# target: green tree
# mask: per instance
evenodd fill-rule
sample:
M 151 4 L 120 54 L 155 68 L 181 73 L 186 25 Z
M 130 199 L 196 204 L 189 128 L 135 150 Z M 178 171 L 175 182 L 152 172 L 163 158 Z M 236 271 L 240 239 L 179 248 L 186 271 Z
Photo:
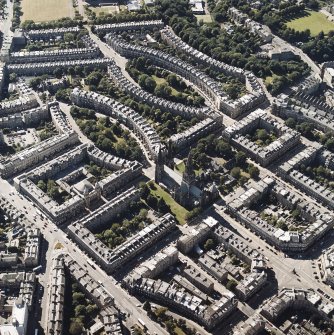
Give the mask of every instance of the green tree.
M 265 141 L 269 138 L 269 136 L 268 132 L 264 129 L 257 129 L 256 134 L 257 139 L 258 139 L 264 142 Z
M 47 190 L 47 186 L 46 184 L 43 180 L 39 180 L 37 184 L 37 188 L 38 187 L 44 192 L 48 191 Z
M 59 189 L 54 180 L 48 180 L 47 185 L 47 194 L 53 199 L 57 198 L 59 195 Z
M 97 312 L 98 308 L 95 304 L 90 304 L 86 306 L 86 313 L 91 316 L 95 313 Z
M 146 199 L 150 192 L 150 190 L 148 186 L 145 182 L 140 183 L 139 185 L 141 192 L 141 197 L 144 199 Z
M 169 310 L 165 307 L 159 307 L 161 308 L 157 308 L 155 311 L 156 316 L 161 319 L 164 320 L 166 316 L 166 312 Z
M 225 141 L 221 139 L 217 142 L 215 149 L 219 155 L 224 157 L 229 156 L 232 154 L 232 150 L 230 144 Z
M 247 157 L 246 156 L 244 152 L 240 151 L 238 151 L 235 157 L 236 161 L 236 165 L 241 167 L 245 165 Z
M 151 92 L 155 92 L 154 91 L 156 87 L 156 83 L 154 79 L 150 77 L 147 77 L 144 84 L 145 85 L 144 87 L 147 91 Z
M 150 77 L 146 74 L 141 74 L 138 78 L 138 84 L 143 88 L 147 87 L 145 86 L 146 84 L 146 80 Z
M 207 240 L 204 245 L 204 249 L 207 251 L 212 249 L 213 248 L 215 244 L 213 240 L 214 239 L 207 239 Z
M 248 170 L 248 174 L 249 173 L 251 178 L 256 179 L 260 176 L 259 175 L 260 171 L 259 171 L 258 167 L 257 167 L 253 165 L 251 165 Z
M 69 333 L 72 335 L 82 335 L 83 329 L 83 325 L 81 321 L 77 319 L 75 319 L 75 320 L 71 322 L 69 329 Z
M 293 129 L 296 127 L 296 123 L 295 119 L 291 118 L 289 118 L 285 121 L 285 125 Z
M 241 171 L 239 167 L 234 167 L 231 171 L 231 176 L 236 179 L 240 179 L 239 178 L 241 174 Z
M 72 296 L 73 302 L 74 305 L 76 306 L 82 304 L 86 303 L 85 302 L 85 295 L 81 292 L 74 292 Z
M 16 82 L 17 78 L 17 75 L 14 73 L 10 73 L 9 78 L 9 80 L 12 84 L 12 82 Z
M 151 311 L 151 305 L 149 301 L 145 301 L 145 303 L 143 305 L 143 309 L 148 312 L 149 311 Z
M 82 315 L 86 315 L 85 314 L 86 309 L 84 305 L 77 305 L 75 308 L 75 316 L 78 317 Z
M 334 138 L 332 138 L 334 137 L 330 138 L 326 141 L 325 146 L 328 150 L 333 151 L 334 149 Z
M 178 87 L 179 81 L 177 77 L 174 73 L 170 73 L 170 75 L 169 73 L 166 79 L 169 85 L 175 88 Z
M 153 93 L 159 97 L 166 98 L 170 98 L 172 91 L 170 87 L 165 83 L 162 83 L 157 85 Z
M 64 36 L 64 41 L 67 43 L 73 43 L 75 39 L 75 37 L 73 33 L 65 33 Z
M 151 195 L 148 195 L 147 199 L 147 203 L 150 207 L 155 208 L 156 208 L 158 203 L 158 199 L 153 195 L 149 194 Z
M 233 292 L 235 289 L 237 285 L 237 282 L 234 280 L 232 279 L 228 281 L 226 285 L 226 288 L 231 291 Z

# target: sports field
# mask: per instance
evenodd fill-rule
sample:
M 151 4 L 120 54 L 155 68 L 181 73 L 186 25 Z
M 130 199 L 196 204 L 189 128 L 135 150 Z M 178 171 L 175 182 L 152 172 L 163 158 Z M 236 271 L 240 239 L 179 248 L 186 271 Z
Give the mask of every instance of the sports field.
M 288 27 L 293 28 L 297 31 L 303 31 L 309 29 L 312 36 L 317 36 L 322 30 L 326 35 L 330 30 L 334 30 L 334 23 L 329 21 L 324 14 L 314 11 L 309 10 L 305 11 L 306 15 L 302 17 L 294 19 L 286 23 Z
M 56 20 L 66 17 L 73 17 L 74 13 L 73 5 L 72 4 L 72 0 L 22 0 L 22 3 L 21 3 L 23 15 L 21 18 L 21 22 L 28 20 L 32 20 L 36 22 L 42 22 Z
M 212 18 L 210 14 L 204 14 L 202 15 L 195 15 L 195 17 L 196 17 L 198 21 L 203 20 L 203 23 L 210 23 L 212 22 Z
M 101 13 L 107 14 L 111 14 L 119 12 L 119 7 L 117 6 L 103 6 L 99 7 L 89 7 L 90 9 L 98 15 Z

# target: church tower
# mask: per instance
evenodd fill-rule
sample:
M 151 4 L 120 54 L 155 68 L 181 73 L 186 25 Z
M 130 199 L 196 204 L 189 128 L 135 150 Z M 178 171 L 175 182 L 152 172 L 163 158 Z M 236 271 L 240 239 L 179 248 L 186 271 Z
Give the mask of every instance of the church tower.
M 190 201 L 190 189 L 195 180 L 195 176 L 193 164 L 193 160 L 191 152 L 190 152 L 186 161 L 185 166 L 185 170 L 182 177 L 182 181 L 179 190 L 179 202 L 182 206 L 186 206 L 189 205 Z
M 156 162 L 155 171 L 155 182 L 158 183 L 162 180 L 164 169 L 164 156 L 160 146 Z

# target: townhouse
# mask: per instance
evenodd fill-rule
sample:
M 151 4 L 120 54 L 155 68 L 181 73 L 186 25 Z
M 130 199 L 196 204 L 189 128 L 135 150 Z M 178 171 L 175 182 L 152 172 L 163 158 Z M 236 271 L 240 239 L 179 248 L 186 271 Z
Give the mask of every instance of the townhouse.
M 139 198 L 139 192 L 133 188 L 128 191 L 128 194 L 120 194 L 120 201 L 125 205 L 121 206 L 118 205 L 111 208 L 110 204 L 102 208 L 80 221 L 74 223 L 68 227 L 68 235 L 83 249 L 104 269 L 109 273 L 114 272 L 127 262 L 138 254 L 152 245 L 176 227 L 176 222 L 170 214 L 167 214 L 150 224 L 136 234 L 132 236 L 122 244 L 111 250 L 91 233 L 86 227 L 91 227 L 103 224 L 117 213 L 124 210 L 128 206 L 129 202 Z
M 209 330 L 213 328 L 234 311 L 237 306 L 237 301 L 232 293 L 230 294 L 226 293 L 217 301 L 215 301 L 208 306 L 206 301 L 200 298 L 175 284 L 162 281 L 159 279 L 157 280 L 135 276 L 127 278 L 125 284 L 131 292 L 153 300 L 164 305 L 172 308 L 186 316 L 198 322 Z
M 40 63 L 14 64 L 10 64 L 6 67 L 10 73 L 15 73 L 22 76 L 36 76 L 44 74 L 53 74 L 55 70 L 61 69 L 66 70 L 71 67 L 75 68 L 77 66 L 82 67 L 86 67 L 90 69 L 98 68 L 102 69 L 106 69 L 108 64 L 109 64 L 113 61 L 108 58 L 96 58 L 92 59 L 86 59 L 78 60 L 78 59 L 66 61 L 45 62 Z
M 159 137 L 155 130 L 151 127 L 145 119 L 132 109 L 113 99 L 94 92 L 88 92 L 75 88 L 71 94 L 72 103 L 81 107 L 85 107 L 92 108 L 99 112 L 116 119 L 134 131 L 135 134 L 140 138 L 153 159 L 156 160 L 160 151 L 164 151 L 165 147 L 161 142 Z
M 269 177 L 266 177 L 256 183 L 252 182 L 247 183 L 244 188 L 239 188 L 225 199 L 227 207 L 231 214 L 239 220 L 249 228 L 280 249 L 289 252 L 300 252 L 306 250 L 329 230 L 333 227 L 334 222 L 334 218 L 328 210 L 317 203 L 307 201 L 291 187 L 284 185 L 277 180 Z M 261 218 L 259 214 L 250 207 L 255 203 L 258 203 L 269 195 L 275 197 L 279 203 L 290 210 L 297 209 L 300 213 L 301 217 L 309 223 L 302 231 L 294 231 L 284 230 L 272 225 L 265 220 Z
M 223 133 L 223 137 L 225 138 L 238 148 L 244 151 L 252 158 L 263 166 L 267 166 L 268 165 L 296 146 L 300 141 L 300 134 L 277 121 L 263 110 L 261 109 L 257 109 L 241 120 L 226 128 Z M 268 132 L 274 132 L 277 138 L 268 145 L 260 145 L 256 143 L 249 138 L 249 134 L 258 129 L 264 129 Z
M 179 115 L 186 119 L 190 119 L 194 117 L 201 119 L 208 117 L 217 118 L 219 117 L 218 113 L 214 112 L 213 110 L 206 106 L 196 108 L 198 107 L 187 106 L 180 103 L 176 103 L 156 96 L 142 89 L 138 86 L 133 83 L 125 77 L 119 67 L 114 63 L 108 66 L 108 72 L 110 77 L 119 88 L 124 91 L 132 97 L 138 101 L 143 101 L 149 105 L 159 109 L 162 111 L 166 111 L 171 113 L 175 115 Z
M 127 22 L 108 24 L 95 25 L 93 29 L 97 34 L 104 33 L 117 33 L 125 31 L 131 31 L 135 32 L 143 30 L 147 31 L 148 30 L 161 29 L 165 26 L 162 20 L 149 20 L 149 21 Z

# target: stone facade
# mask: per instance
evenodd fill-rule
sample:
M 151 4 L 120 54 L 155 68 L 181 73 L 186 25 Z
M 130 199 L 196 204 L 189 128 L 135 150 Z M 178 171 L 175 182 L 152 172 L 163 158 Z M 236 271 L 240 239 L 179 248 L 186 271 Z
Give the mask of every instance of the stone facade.
M 131 292 L 153 300 L 164 305 L 172 308 L 190 318 L 198 322 L 209 330 L 213 328 L 234 311 L 237 306 L 237 301 L 232 294 L 225 293 L 218 301 L 214 301 L 210 307 L 204 300 L 185 290 L 174 285 L 160 280 L 138 277 L 131 277 L 126 280 L 125 284 Z
M 255 21 L 251 20 L 248 16 L 237 9 L 233 7 L 230 7 L 228 11 L 229 14 L 232 20 L 247 27 L 251 32 L 259 36 L 265 44 L 266 43 L 271 42 L 273 38 L 273 36 L 269 28 Z
M 3 268 L 12 267 L 18 264 L 18 254 L 16 253 L 14 253 L 0 252 L 0 268 Z
M 299 171 L 299 167 L 302 165 L 308 166 L 313 162 L 317 162 L 323 166 L 332 170 L 334 169 L 334 154 L 326 150 L 322 151 L 320 145 L 315 145 L 313 146 L 307 147 L 292 158 L 281 165 L 278 170 L 279 175 L 286 180 L 312 197 L 321 202 L 330 208 L 334 210 L 334 196 L 331 189 L 321 184 Z
M 228 114 L 232 115 L 234 109 L 238 114 L 242 103 L 239 101 L 229 99 L 225 92 L 222 89 L 220 84 L 208 76 L 202 71 L 182 60 L 164 52 L 146 47 L 136 45 L 128 43 L 112 34 L 108 34 L 106 37 L 107 44 L 111 46 L 114 50 L 123 56 L 129 58 L 133 58 L 142 56 L 150 60 L 154 64 L 167 70 L 173 72 L 182 77 L 188 80 L 200 90 L 202 94 L 204 94 L 216 108 L 223 111 Z
M 60 152 L 65 149 L 70 147 L 78 142 L 78 135 L 74 131 L 69 133 L 65 133 L 55 136 L 40 143 L 34 145 L 8 158 L 5 157 L 0 160 L 0 175 L 4 178 L 8 178 L 14 175 L 43 161 L 47 158 L 54 157 L 55 154 Z
M 39 229 L 36 228 L 31 230 L 27 232 L 27 238 L 26 245 L 24 253 L 24 262 L 25 266 L 29 267 L 33 267 L 37 266 L 39 262 L 40 246 L 40 233 Z
M 0 116 L 4 116 L 10 114 L 11 114 L 38 107 L 39 106 L 37 101 L 35 97 L 31 95 L 20 96 L 19 98 L 14 100 L 6 101 L 0 103 Z
M 78 59 L 66 61 L 61 61 L 38 63 L 16 64 L 11 64 L 6 67 L 10 73 L 14 73 L 18 75 L 25 76 L 36 76 L 46 74 L 53 74 L 55 70 L 60 69 L 67 69 L 71 67 L 75 67 L 77 66 L 82 67 L 86 67 L 90 69 L 98 68 L 102 69 L 106 69 L 108 65 L 113 61 L 108 58 L 99 58 L 95 59 L 86 59 L 78 60 Z
M 198 265 L 217 280 L 218 282 L 222 282 L 226 281 L 228 275 L 228 271 L 218 262 L 217 262 L 206 254 L 205 254 L 198 259 Z
M 303 121 L 314 123 L 318 129 L 324 132 L 334 132 L 333 110 L 334 109 L 327 105 L 323 101 L 315 106 L 314 105 L 313 101 L 316 98 L 309 96 L 302 99 L 303 99 L 302 103 L 290 103 L 291 100 L 286 97 L 281 97 L 275 100 L 273 106 L 273 113 L 278 116 L 282 118 L 292 118 L 299 122 L 305 122 Z
M 63 258 L 61 254 L 54 257 L 50 275 L 51 279 L 47 306 L 48 311 L 47 314 L 47 321 L 46 332 L 47 334 L 62 335 L 63 331 L 64 310 L 65 292 L 65 270 Z
M 99 112 L 117 119 L 117 120 L 133 130 L 136 135 L 141 139 L 148 150 L 153 159 L 156 159 L 160 150 L 164 150 L 165 148 L 156 132 L 148 123 L 145 119 L 132 109 L 110 98 L 94 92 L 87 92 L 76 88 L 72 91 L 71 98 L 72 102 L 78 106 L 92 108 Z
M 311 290 L 283 288 L 278 294 L 278 295 L 268 301 L 263 307 L 261 311 L 261 314 L 270 321 L 273 322 L 288 309 L 294 309 L 299 310 L 305 309 L 310 311 L 319 315 L 323 318 L 328 321 L 333 325 L 333 317 L 334 305 L 323 297 Z
M 165 215 L 151 224 L 141 231 L 131 237 L 121 245 L 112 250 L 110 249 L 94 236 L 86 227 L 90 227 L 102 224 L 111 219 L 119 209 L 118 203 L 113 210 L 106 208 L 102 213 L 102 209 L 88 217 L 69 226 L 68 231 L 69 236 L 77 243 L 107 272 L 111 273 L 115 271 L 128 261 L 144 250 L 151 246 L 176 227 L 176 222 L 170 214 Z M 118 201 L 123 203 L 121 210 L 125 209 L 130 201 L 133 201 L 139 198 L 139 192 L 133 189 L 129 189 L 128 194 L 121 194 Z
M 269 177 L 266 177 L 256 183 L 251 181 L 242 188 L 238 188 L 234 193 L 226 197 L 226 202 L 229 212 L 249 228 L 257 233 L 269 242 L 284 251 L 301 252 L 307 249 L 333 227 L 334 219 L 330 212 L 325 208 L 314 202 L 310 202 L 306 200 L 292 188 Z M 271 225 L 261 218 L 258 213 L 250 208 L 254 203 L 261 201 L 261 198 L 269 195 L 273 195 L 279 203 L 291 210 L 298 209 L 302 218 L 308 221 L 309 225 L 302 232 L 292 231 L 284 231 Z
M 134 273 L 143 277 L 149 278 L 153 278 L 157 276 L 166 270 L 178 261 L 178 250 L 173 246 L 168 246 L 159 252 L 155 254 L 152 258 L 144 262 L 138 267 L 134 268 Z
M 332 287 L 334 287 L 334 248 L 332 247 L 331 247 L 323 253 L 321 257 L 322 271 L 323 280 L 324 282 Z
M 182 273 L 183 276 L 191 283 L 201 291 L 207 294 L 209 294 L 213 293 L 214 287 L 214 282 L 195 268 L 190 265 L 187 265 L 184 269 Z
M 97 34 L 104 33 L 119 33 L 125 31 L 135 31 L 160 29 L 164 27 L 164 24 L 162 20 L 150 20 L 150 21 L 128 22 L 115 23 L 111 24 L 106 24 L 96 25 L 94 26 L 94 30 Z
M 66 272 L 74 279 L 81 289 L 88 296 L 90 300 L 96 304 L 101 311 L 100 316 L 104 327 L 104 331 L 106 334 L 121 335 L 123 334 L 122 327 L 118 312 L 114 305 L 114 297 L 86 271 L 68 254 L 59 254 L 55 257 L 51 273 L 51 282 L 49 292 L 48 319 L 47 328 L 48 334 L 52 334 L 59 335 L 63 334 L 64 304 L 64 299 L 66 279 Z
M 176 103 L 156 96 L 150 93 L 145 91 L 138 86 L 133 83 L 124 76 L 121 71 L 119 67 L 113 62 L 108 68 L 108 72 L 111 78 L 120 89 L 124 91 L 138 101 L 143 101 L 149 105 L 159 109 L 162 111 L 166 111 L 171 113 L 175 115 L 179 115 L 186 119 L 190 119 L 196 117 L 202 119 L 208 117 L 215 118 L 220 116 L 208 107 L 205 106 L 200 108 L 193 107 L 184 105 L 180 103 Z
M 6 71 L 5 63 L 0 62 L 0 99 L 2 96 L 2 92 L 5 81 L 5 77 Z
M 25 127 L 30 127 L 39 124 L 40 121 L 44 121 L 48 119 L 49 113 L 47 108 L 44 104 L 44 106 L 26 110 L 12 114 L 6 116 L 0 117 L 0 129 L 8 128 L 9 129 L 15 129 Z
M 268 165 L 296 146 L 300 140 L 300 134 L 277 121 L 263 110 L 258 108 L 257 110 L 248 115 L 240 121 L 235 123 L 231 126 L 226 128 L 223 133 L 223 136 L 234 145 L 247 153 L 252 158 L 259 163 L 264 166 Z M 275 131 L 278 138 L 267 146 L 260 146 L 246 136 L 251 132 L 260 128 L 262 128 L 268 131 Z
M 63 28 L 45 29 L 33 30 L 25 31 L 24 34 L 27 39 L 32 40 L 44 40 L 55 39 L 60 37 L 63 38 L 65 34 L 72 33 L 72 34 L 76 34 L 80 32 L 80 28 L 78 27 L 69 27 L 67 28 Z
M 221 125 L 220 121 L 214 120 L 210 118 L 206 118 L 206 119 L 199 122 L 185 131 L 175 134 L 171 136 L 168 142 L 168 148 L 171 148 L 173 152 L 178 152 L 188 147 L 194 143 L 201 138 L 213 133 L 220 129 L 222 125 Z
M 183 253 L 187 253 L 191 251 L 198 243 L 200 243 L 206 239 L 209 235 L 214 227 L 216 227 L 218 223 L 216 220 L 211 217 L 209 217 L 205 219 L 197 227 L 193 229 L 187 234 L 181 236 L 177 243 L 177 246 L 179 250 Z
M 35 273 L 31 272 L 25 272 L 5 272 L 0 274 L 0 289 L 19 289 L 19 298 L 25 301 L 29 309 L 31 308 L 33 301 L 33 296 L 36 284 L 36 277 Z
M 101 159 L 101 151 L 93 146 L 87 144 L 83 144 L 46 163 L 30 172 L 23 174 L 14 179 L 15 188 L 32 200 L 53 220 L 58 224 L 77 215 L 80 215 L 84 209 L 91 201 L 99 199 L 102 196 L 107 196 L 124 186 L 137 177 L 141 175 L 142 165 L 137 162 L 132 162 L 128 161 L 118 162 L 114 155 L 107 154 L 103 154 L 104 160 Z M 75 178 L 76 174 L 82 174 L 81 170 L 75 170 L 72 174 L 56 181 L 73 196 L 61 205 L 53 200 L 36 185 L 38 181 L 52 178 L 62 171 L 83 162 L 86 159 L 91 159 L 102 167 L 108 168 L 111 164 L 108 162 L 113 162 L 112 166 L 117 166 L 118 170 L 95 184 L 91 190 L 79 189 L 79 184 L 69 185 L 67 179 Z
M 98 47 L 88 36 L 84 36 L 82 39 L 83 42 L 88 45 L 88 47 L 82 48 L 64 49 L 60 49 L 43 51 L 22 51 L 14 52 L 10 54 L 10 62 L 15 64 L 20 63 L 30 63 L 53 62 L 66 61 L 75 60 L 94 59 L 100 57 L 101 53 Z
M 244 279 L 239 282 L 235 289 L 237 295 L 240 299 L 244 301 L 248 299 L 258 291 L 264 286 L 267 280 L 267 276 L 265 272 L 253 272 L 245 277 Z
M 257 78 L 252 73 L 216 60 L 209 56 L 199 51 L 182 41 L 182 39 L 175 34 L 171 28 L 168 26 L 161 31 L 161 36 L 164 42 L 182 52 L 200 64 L 208 66 L 217 71 L 224 73 L 225 75 L 233 77 L 245 83 L 249 93 L 234 101 L 228 101 L 227 97 L 222 98 L 221 109 L 234 119 L 243 113 L 256 107 L 265 100 L 265 93 Z

